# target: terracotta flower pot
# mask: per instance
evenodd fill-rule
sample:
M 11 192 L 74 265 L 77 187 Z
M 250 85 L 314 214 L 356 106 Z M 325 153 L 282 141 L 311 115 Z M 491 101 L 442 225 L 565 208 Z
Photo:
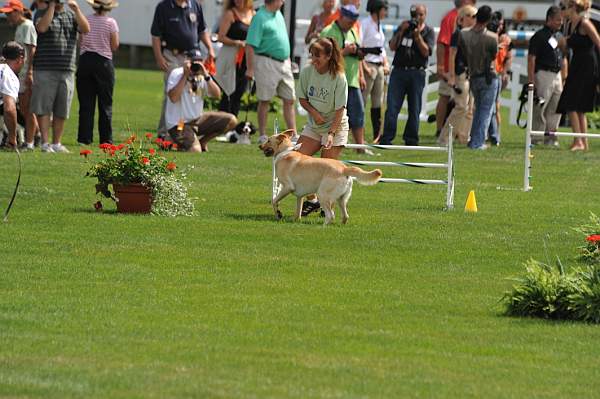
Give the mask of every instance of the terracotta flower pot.
M 149 188 L 138 183 L 133 183 L 127 185 L 113 184 L 114 193 L 117 200 L 117 211 L 120 213 L 150 213 L 152 204 L 152 190 Z

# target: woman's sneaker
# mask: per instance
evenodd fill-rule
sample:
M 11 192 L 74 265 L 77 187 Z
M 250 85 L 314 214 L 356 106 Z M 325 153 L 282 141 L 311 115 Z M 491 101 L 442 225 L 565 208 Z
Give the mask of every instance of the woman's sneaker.
M 318 201 L 312 202 L 314 201 L 304 201 L 301 214 L 304 217 L 308 216 L 311 213 L 316 211 L 320 209 L 320 204 Z
M 70 153 L 70 152 L 65 146 L 60 143 L 56 144 L 52 144 L 52 148 L 53 152 L 58 153 Z
M 45 143 L 41 145 L 41 152 L 54 153 L 54 151 L 52 147 L 49 143 Z

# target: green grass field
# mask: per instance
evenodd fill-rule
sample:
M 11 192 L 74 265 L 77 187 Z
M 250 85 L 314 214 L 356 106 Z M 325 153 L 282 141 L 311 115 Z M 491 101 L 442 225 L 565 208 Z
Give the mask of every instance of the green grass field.
M 444 186 L 386 185 L 356 186 L 349 206 L 350 224 L 322 227 L 322 219 L 314 215 L 296 224 L 290 219 L 296 201 L 291 197 L 283 201 L 284 222 L 275 222 L 270 205 L 271 163 L 256 147 L 216 143 L 203 155 L 176 154 L 178 165 L 195 165 L 190 176 L 198 216 L 172 219 L 147 216 L 125 216 L 114 213 L 114 205 L 105 201 L 106 213 L 94 213 L 94 180 L 84 177 L 87 166 L 76 148 L 76 104 L 63 141 L 74 154 L 23 153 L 23 182 L 9 222 L 0 225 L 0 398 L 407 398 L 588 398 L 600 396 L 600 326 L 503 317 L 500 299 L 529 257 L 551 261 L 557 255 L 566 265 L 573 265 L 582 237 L 570 229 L 587 221 L 590 210 L 599 213 L 600 143 L 593 143 L 589 153 L 569 153 L 567 140 L 561 141 L 561 149 L 534 149 L 532 192 L 522 193 L 524 131 L 503 124 L 503 145 L 486 151 L 456 150 L 456 210 L 444 212 Z M 153 131 L 159 114 L 161 77 L 158 73 L 118 70 L 113 123 L 118 139 L 126 138 L 128 124 L 136 132 Z M 17 171 L 15 154 L 0 153 L 0 211 L 4 211 L 13 189 Z M 385 152 L 375 159 L 443 163 L 444 154 Z M 442 170 L 383 169 L 387 177 L 444 178 Z M 462 211 L 468 192 L 476 191 L 479 213 L 469 214 Z M 422 125 L 422 144 L 433 144 L 433 125 Z

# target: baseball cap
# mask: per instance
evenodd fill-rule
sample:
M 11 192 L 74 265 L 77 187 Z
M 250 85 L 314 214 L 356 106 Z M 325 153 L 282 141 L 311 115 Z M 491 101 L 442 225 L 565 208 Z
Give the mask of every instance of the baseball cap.
M 10 1 L 6 2 L 0 10 L 1 13 L 9 13 L 15 11 L 23 11 L 25 7 L 21 1 L 22 0 L 8 0 Z
M 202 61 L 203 59 L 202 55 L 199 49 L 191 49 L 193 50 L 189 50 L 186 54 L 189 59 L 193 61 Z
M 356 5 L 350 4 L 341 7 L 341 16 L 343 16 L 353 20 L 357 20 L 359 17 L 359 13 L 355 6 Z

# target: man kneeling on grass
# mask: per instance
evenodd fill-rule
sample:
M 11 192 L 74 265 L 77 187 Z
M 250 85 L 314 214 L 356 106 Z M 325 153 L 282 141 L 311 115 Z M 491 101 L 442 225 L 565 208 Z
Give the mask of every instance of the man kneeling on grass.
M 167 101 L 165 115 L 166 126 L 173 142 L 178 145 L 179 150 L 194 152 L 207 152 L 207 143 L 213 138 L 235 128 L 237 120 L 234 115 L 223 112 L 209 112 L 203 113 L 203 98 L 206 93 L 209 97 L 220 98 L 221 92 L 218 86 L 207 72 L 202 62 L 199 50 L 191 50 L 183 66 L 175 69 L 170 73 L 167 83 Z

